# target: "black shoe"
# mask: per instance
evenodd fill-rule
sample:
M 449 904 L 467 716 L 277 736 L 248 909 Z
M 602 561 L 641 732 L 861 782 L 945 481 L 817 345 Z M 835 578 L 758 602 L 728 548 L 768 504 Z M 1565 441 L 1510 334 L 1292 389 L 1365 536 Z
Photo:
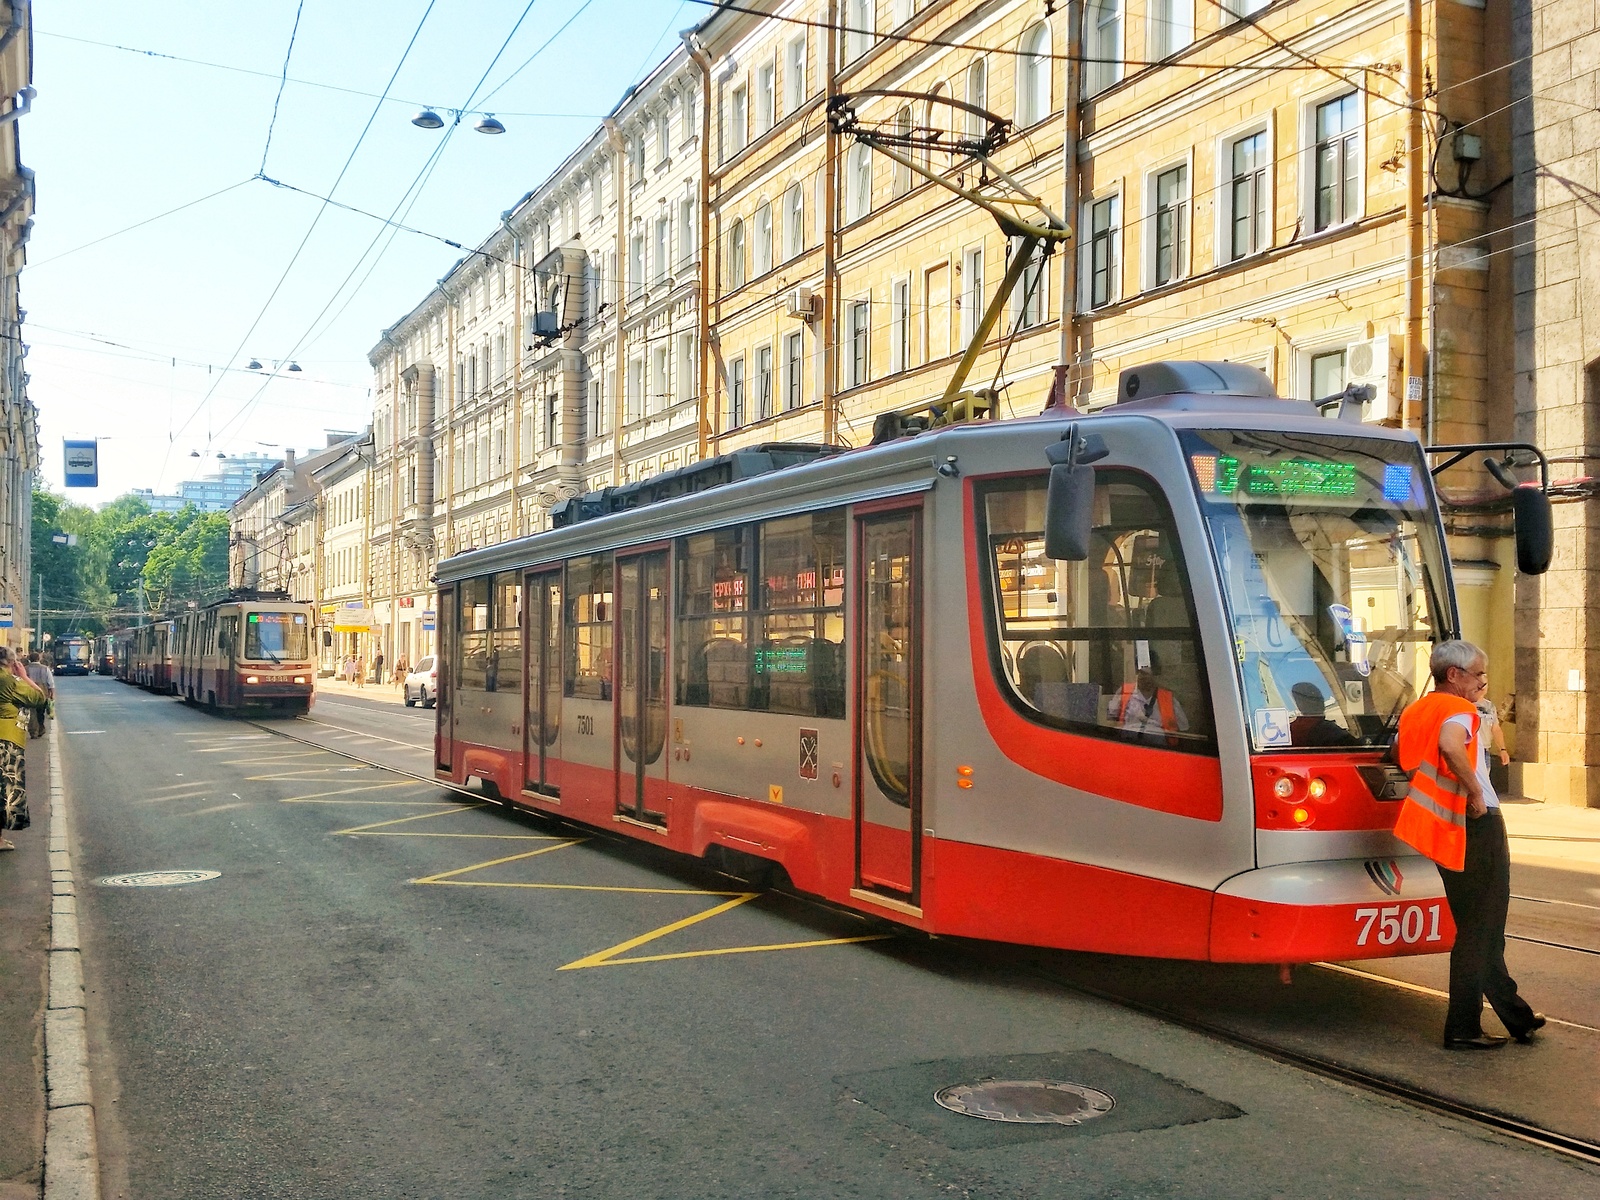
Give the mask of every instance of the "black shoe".
M 1485 1050 L 1501 1048 L 1507 1044 L 1509 1040 L 1506 1036 L 1481 1033 L 1472 1037 L 1445 1037 L 1444 1044 L 1445 1049 L 1460 1050 Z
M 1516 1041 L 1521 1044 L 1528 1044 L 1532 1042 L 1535 1033 L 1546 1025 L 1546 1017 L 1541 1013 L 1536 1012 L 1527 1028 L 1513 1035 Z

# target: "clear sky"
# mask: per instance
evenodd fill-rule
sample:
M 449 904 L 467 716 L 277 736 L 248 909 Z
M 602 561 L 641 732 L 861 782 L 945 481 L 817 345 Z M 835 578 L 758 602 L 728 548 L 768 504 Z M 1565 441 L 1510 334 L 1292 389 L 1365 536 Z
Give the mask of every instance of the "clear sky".
M 100 489 L 68 492 L 75 501 L 98 504 L 139 486 L 165 491 L 216 468 L 216 456 L 320 447 L 328 430 L 357 430 L 371 418 L 369 351 L 383 330 L 419 303 L 462 252 L 253 178 L 259 173 L 318 195 L 339 201 L 472 246 L 494 231 L 501 214 L 546 177 L 636 80 L 677 45 L 677 32 L 704 19 L 706 7 L 677 0 L 434 0 L 364 0 L 172 0 L 160 5 L 127 5 L 105 0 L 37 0 L 33 111 L 20 120 L 22 161 L 37 173 L 37 212 L 21 287 L 30 396 L 39 409 L 44 482 L 61 491 L 63 438 L 100 438 Z M 451 109 L 492 111 L 508 130 L 501 137 L 479 134 L 469 114 L 451 136 Z M 427 132 L 409 121 L 424 104 L 446 117 L 446 128 Z M 298 9 L 300 18 L 274 122 L 274 107 Z

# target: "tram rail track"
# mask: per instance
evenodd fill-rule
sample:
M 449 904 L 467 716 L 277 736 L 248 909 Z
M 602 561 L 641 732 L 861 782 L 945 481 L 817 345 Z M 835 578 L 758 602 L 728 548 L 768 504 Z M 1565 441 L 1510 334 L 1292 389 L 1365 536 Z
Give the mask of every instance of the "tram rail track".
M 1295 1049 L 1170 1008 L 1063 977 L 1038 966 L 1028 966 L 1026 971 L 1066 990 L 1143 1014 L 1305 1071 L 1474 1125 L 1591 1165 L 1600 1166 L 1600 1143 L 1549 1129 L 1504 1112 L 1457 1099 L 1396 1078 Z M 504 802 L 474 790 L 416 772 L 245 717 L 242 723 L 293 742 L 329 752 L 359 764 L 422 782 L 478 803 L 501 806 Z M 1592 949 L 1510 934 L 1512 939 L 1589 954 L 1600 953 Z M 316 725 L 362 736 L 377 736 L 313 720 Z M 885 924 L 885 929 L 904 934 L 904 928 Z M 815 897 L 800 897 L 815 903 Z

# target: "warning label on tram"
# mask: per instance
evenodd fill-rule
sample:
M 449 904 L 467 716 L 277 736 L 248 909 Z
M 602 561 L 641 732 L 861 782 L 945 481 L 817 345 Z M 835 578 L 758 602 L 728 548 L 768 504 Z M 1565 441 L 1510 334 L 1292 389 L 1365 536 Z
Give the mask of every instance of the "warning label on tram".
M 819 730 L 802 728 L 799 732 L 799 778 L 809 780 L 816 780 L 819 776 Z

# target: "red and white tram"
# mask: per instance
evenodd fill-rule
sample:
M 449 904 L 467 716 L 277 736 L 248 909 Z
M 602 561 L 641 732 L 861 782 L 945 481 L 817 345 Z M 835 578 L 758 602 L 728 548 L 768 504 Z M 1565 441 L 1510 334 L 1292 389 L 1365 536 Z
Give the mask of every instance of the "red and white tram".
M 316 676 L 313 644 L 314 606 L 291 601 L 281 594 L 240 591 L 223 601 L 181 614 L 173 624 L 172 645 L 175 691 L 189 701 L 224 710 L 268 709 L 287 714 L 305 714 L 312 706 Z
M 116 677 L 123 681 L 163 694 L 174 694 L 176 690 L 173 647 L 176 622 L 159 619 L 119 631 L 112 635 L 117 649 Z
M 768 446 L 566 503 L 561 528 L 441 563 L 436 774 L 457 784 L 476 779 L 509 802 L 738 867 L 779 866 L 798 889 L 929 932 L 1062 948 L 1201 960 L 1286 963 L 1435 952 L 1449 947 L 1454 931 L 1436 868 L 1391 836 L 1405 778 L 1385 758 L 1402 707 L 1426 685 L 1429 648 L 1459 628 L 1437 501 L 1422 447 L 1411 433 L 1323 418 L 1313 405 L 1279 399 L 1261 372 L 1231 364 L 1165 363 L 1123 373 L 1119 403 L 1101 412 L 954 426 L 739 478 L 808 455 Z

